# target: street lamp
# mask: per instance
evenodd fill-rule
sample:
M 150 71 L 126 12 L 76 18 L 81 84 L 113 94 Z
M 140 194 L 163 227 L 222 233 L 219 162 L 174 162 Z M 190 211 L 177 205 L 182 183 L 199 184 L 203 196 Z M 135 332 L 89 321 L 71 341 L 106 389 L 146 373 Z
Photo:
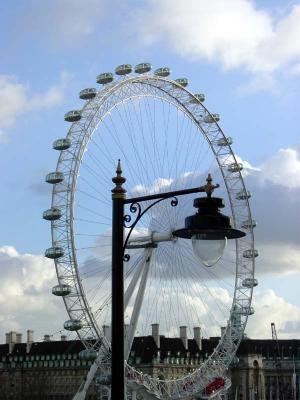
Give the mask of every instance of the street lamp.
M 219 209 L 224 207 L 223 199 L 211 197 L 213 191 L 220 186 L 213 184 L 209 173 L 206 185 L 196 188 L 168 192 L 126 199 L 126 191 L 122 186 L 126 180 L 122 175 L 120 159 L 116 171 L 117 175 L 112 180 L 115 184 L 112 193 L 113 210 L 112 215 L 112 342 L 111 365 L 111 400 L 125 400 L 124 349 L 124 282 L 123 263 L 128 257 L 125 252 L 130 235 L 138 222 L 148 210 L 163 200 L 173 198 L 170 205 L 177 206 L 177 196 L 202 192 L 206 192 L 207 197 L 196 198 L 193 205 L 199 211 L 185 219 L 185 228 L 179 229 L 172 232 L 172 236 L 187 239 L 192 239 L 192 243 L 195 254 L 199 257 L 204 265 L 211 266 L 217 262 L 222 255 L 228 239 L 235 239 L 245 236 L 245 232 L 231 228 L 230 218 L 220 213 Z M 124 242 L 124 230 L 125 222 L 130 222 L 132 218 L 124 213 L 125 204 L 129 204 L 131 213 L 137 213 L 136 219 L 129 227 L 129 232 Z M 151 200 L 153 202 L 143 210 L 140 203 Z

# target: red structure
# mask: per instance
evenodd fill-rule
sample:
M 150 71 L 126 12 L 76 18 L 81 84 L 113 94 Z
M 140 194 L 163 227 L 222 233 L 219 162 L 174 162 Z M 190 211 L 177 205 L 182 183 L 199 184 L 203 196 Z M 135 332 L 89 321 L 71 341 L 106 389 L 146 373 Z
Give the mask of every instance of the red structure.
M 225 383 L 225 381 L 222 377 L 218 377 L 214 379 L 214 381 L 207 385 L 203 392 L 203 394 L 204 394 L 208 395 L 213 393 L 217 390 L 223 387 Z

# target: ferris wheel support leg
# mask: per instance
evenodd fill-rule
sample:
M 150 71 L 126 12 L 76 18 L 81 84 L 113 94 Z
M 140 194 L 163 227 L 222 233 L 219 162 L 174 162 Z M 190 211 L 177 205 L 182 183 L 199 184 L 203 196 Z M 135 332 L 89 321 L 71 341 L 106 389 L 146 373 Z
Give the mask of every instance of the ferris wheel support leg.
M 85 380 L 80 387 L 78 391 L 74 397 L 73 400 L 83 400 L 86 398 L 86 394 L 89 387 L 95 375 L 98 368 L 98 367 L 95 361 L 90 368 L 90 369 Z
M 134 291 L 139 278 L 140 277 L 143 270 L 143 266 L 145 262 L 145 257 L 143 257 L 140 263 L 137 267 L 134 275 L 132 278 L 130 283 L 124 295 L 124 311 L 125 311 L 127 307 L 132 295 Z
M 146 284 L 148 275 L 151 257 L 153 250 L 154 249 L 150 248 L 145 250 L 144 264 L 142 276 L 135 302 L 130 322 L 130 326 L 128 330 L 127 335 L 125 339 L 125 350 L 124 355 L 126 361 L 129 355 L 132 344 L 134 337 L 137 324 L 145 291 Z

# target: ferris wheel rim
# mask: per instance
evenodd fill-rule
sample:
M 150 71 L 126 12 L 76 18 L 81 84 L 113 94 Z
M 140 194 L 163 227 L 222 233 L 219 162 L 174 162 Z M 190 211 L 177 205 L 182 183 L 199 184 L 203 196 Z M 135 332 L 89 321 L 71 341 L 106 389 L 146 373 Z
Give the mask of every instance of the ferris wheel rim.
M 172 85 L 179 91 L 190 98 L 195 96 L 189 91 L 172 80 L 155 76 L 147 76 L 143 75 L 122 79 L 116 83 L 111 84 L 97 93 L 103 95 L 102 104 L 115 92 L 119 89 L 138 82 L 142 82 L 147 85 L 147 81 Z M 93 327 L 102 341 L 101 333 L 97 328 L 97 324 L 93 317 L 92 313 L 89 309 L 87 300 L 83 289 L 80 284 L 80 278 L 77 267 L 75 248 L 74 241 L 71 244 L 71 250 L 74 262 L 76 273 L 78 294 Z M 70 189 L 71 196 L 69 197 L 70 203 L 70 214 L 69 214 L 71 238 L 74 240 L 73 229 L 73 204 L 77 175 L 74 171 L 77 169 L 75 164 L 72 173 L 72 185 Z M 78 153 L 81 152 L 81 158 L 83 155 L 83 151 L 89 143 L 87 141 L 83 146 L 84 135 L 81 142 L 78 142 Z M 57 205 L 57 196 L 59 191 L 56 192 L 56 184 L 53 189 L 52 202 L 53 207 Z M 250 228 L 248 233 L 251 238 L 251 249 L 254 250 L 253 228 Z M 218 352 L 222 351 L 221 345 L 225 340 L 223 337 L 213 354 L 219 354 Z M 212 150 L 212 143 L 200 125 L 199 128 L 208 141 L 209 145 Z M 61 152 L 57 165 L 56 171 L 62 171 L 61 156 Z M 214 122 L 218 129 L 218 132 L 224 140 L 226 137 L 218 124 Z M 55 260 L 59 282 L 64 279 L 60 279 L 59 261 Z M 238 179 L 242 184 L 241 186 L 246 190 L 242 176 L 239 170 Z M 229 144 L 226 146 L 230 150 L 230 154 L 233 160 L 237 163 L 235 156 Z M 73 315 L 65 298 L 64 299 L 66 307 L 71 319 Z M 245 199 L 249 217 L 251 219 L 251 211 L 249 205 L 248 199 Z M 223 172 L 223 170 L 220 166 L 228 193 L 229 200 L 231 198 Z M 199 104 L 207 114 L 212 115 L 200 101 Z M 56 229 L 55 224 L 52 222 L 52 237 L 55 238 L 54 230 Z M 90 121 L 90 125 L 95 117 L 96 113 L 95 109 L 89 111 L 94 114 Z M 253 287 L 249 291 L 249 304 L 251 304 L 252 293 Z M 72 137 L 72 130 L 73 124 L 70 129 L 67 136 L 68 138 Z M 237 274 L 236 277 L 234 299 L 235 302 L 237 286 Z M 80 158 L 76 160 L 78 171 L 81 160 Z M 254 259 L 253 257 L 252 270 L 252 274 L 254 277 Z M 93 101 L 87 102 L 83 110 Z M 88 340 L 84 337 L 80 339 L 84 342 Z M 218 163 L 220 162 L 215 153 L 214 154 Z M 109 348 L 109 343 L 106 343 L 107 349 Z M 232 211 L 234 211 L 233 205 L 231 204 Z M 99 118 L 97 125 L 101 122 Z M 54 243 L 58 242 L 54 239 Z M 210 357 L 214 361 L 214 357 Z M 178 105 L 174 104 L 179 109 Z M 180 108 L 181 112 L 184 110 Z M 95 127 L 93 133 L 97 128 Z M 238 253 L 238 248 L 236 252 Z

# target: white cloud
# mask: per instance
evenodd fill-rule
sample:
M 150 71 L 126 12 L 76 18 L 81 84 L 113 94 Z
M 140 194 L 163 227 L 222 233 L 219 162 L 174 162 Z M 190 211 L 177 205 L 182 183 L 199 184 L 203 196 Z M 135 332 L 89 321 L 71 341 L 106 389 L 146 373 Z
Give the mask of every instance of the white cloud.
M 132 190 L 132 194 L 136 196 L 138 195 L 140 196 L 144 194 L 144 195 L 149 193 L 151 194 L 163 191 L 167 188 L 169 188 L 173 181 L 173 179 L 159 178 L 155 180 L 151 186 L 152 187 L 146 187 L 141 184 L 135 186 Z
M 258 242 L 259 246 L 259 257 L 257 261 L 257 265 L 256 272 L 258 275 L 271 274 L 272 276 L 279 275 L 290 275 L 300 273 L 300 248 L 292 244 L 278 243 L 274 243 Z
M 299 337 L 300 331 L 300 326 L 296 332 L 294 328 L 300 318 L 300 307 L 294 305 L 289 303 L 283 298 L 277 295 L 273 290 L 270 289 L 262 292 L 256 291 L 254 296 L 253 305 L 255 309 L 255 314 L 249 318 L 246 330 L 250 338 L 271 338 L 271 330 L 270 325 L 272 321 L 276 323 L 277 332 L 280 332 L 280 339 L 289 339 Z
M 296 149 L 292 148 L 284 148 L 286 149 L 281 149 L 273 156 L 268 159 L 261 167 L 263 180 L 270 181 L 275 184 L 281 185 L 290 188 L 296 188 L 300 187 L 300 154 Z
M 300 166 L 299 149 L 296 147 L 288 147 L 290 148 L 281 149 L 275 154 L 268 158 L 258 167 L 254 167 L 237 157 L 245 166 L 245 182 L 248 189 L 252 193 L 251 204 L 252 218 L 257 221 L 257 226 L 255 229 L 255 240 L 259 255 L 256 262 L 257 268 L 257 274 L 262 275 L 270 274 L 275 275 L 286 275 L 300 273 L 300 232 L 299 228 L 300 214 Z
M 251 79 L 247 82 L 239 86 L 236 91 L 238 95 L 242 96 L 258 92 L 258 91 L 263 92 L 270 92 L 277 93 L 278 91 L 278 83 L 272 74 L 270 74 L 267 72 L 262 72 L 260 73 L 255 75 L 251 77 Z
M 60 82 L 56 85 L 52 86 L 43 93 L 30 93 L 30 89 L 28 84 L 20 83 L 15 76 L 7 75 L 0 75 L 0 142 L 7 141 L 7 130 L 15 125 L 19 118 L 26 115 L 26 113 L 38 110 L 51 108 L 61 103 L 63 99 L 65 87 L 67 82 L 70 78 L 69 74 L 65 73 L 61 74 Z
M 244 67 L 251 72 L 271 72 L 281 68 L 299 64 L 300 56 L 300 3 L 294 5 L 288 14 L 276 20 L 269 12 L 259 9 L 252 0 L 213 0 L 209 2 L 202 0 L 148 0 L 148 6 L 135 14 L 137 29 L 143 42 L 150 45 L 162 42 L 176 54 L 198 60 L 203 59 L 220 62 L 224 68 L 230 68 Z
M 36 339 L 46 333 L 50 334 L 61 329 L 65 316 L 63 305 L 61 300 L 55 298 L 51 293 L 52 286 L 56 283 L 54 263 L 42 256 L 29 254 L 21 254 L 12 246 L 2 246 L 0 249 L 0 267 L 1 271 L 0 290 L 0 330 L 1 340 L 4 340 L 4 333 L 12 329 L 24 333 L 28 329 L 32 329 L 36 331 Z

